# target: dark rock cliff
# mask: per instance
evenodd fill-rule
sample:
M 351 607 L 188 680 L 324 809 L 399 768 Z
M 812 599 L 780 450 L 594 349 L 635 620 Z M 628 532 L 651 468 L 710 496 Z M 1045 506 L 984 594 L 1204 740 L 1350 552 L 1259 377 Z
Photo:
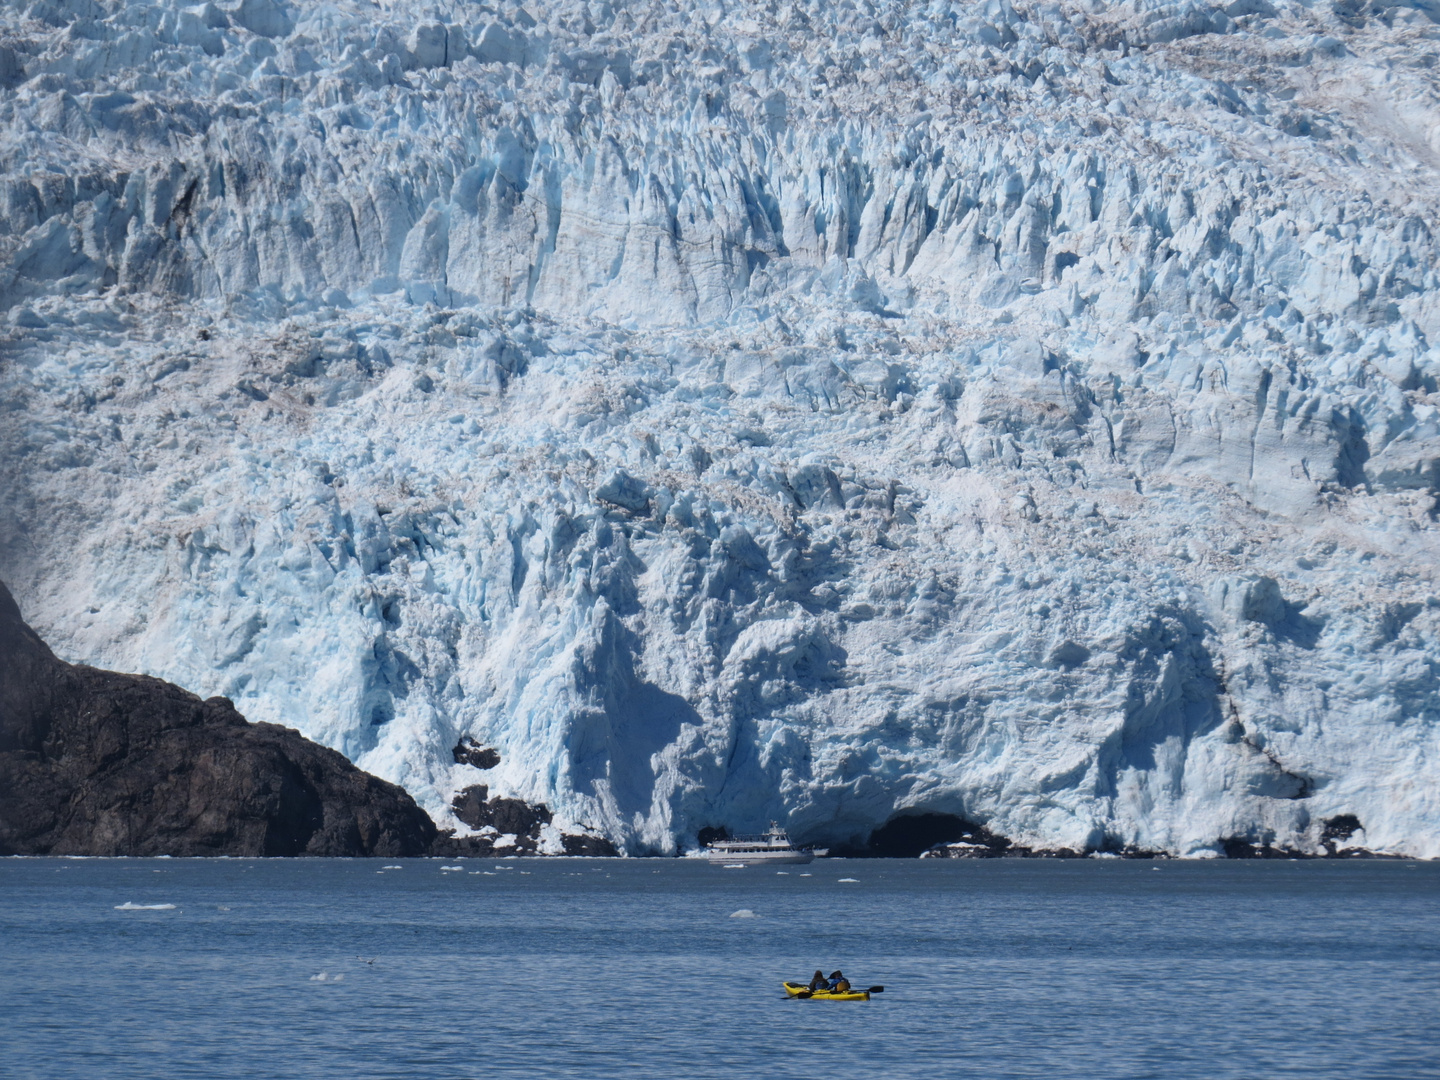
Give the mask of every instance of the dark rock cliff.
M 316 856 L 425 855 L 438 835 L 433 822 L 403 789 L 359 770 L 340 754 L 279 725 L 246 722 L 227 698 L 205 699 L 154 678 L 103 671 L 61 662 L 25 623 L 9 591 L 0 582 L 0 854 Z

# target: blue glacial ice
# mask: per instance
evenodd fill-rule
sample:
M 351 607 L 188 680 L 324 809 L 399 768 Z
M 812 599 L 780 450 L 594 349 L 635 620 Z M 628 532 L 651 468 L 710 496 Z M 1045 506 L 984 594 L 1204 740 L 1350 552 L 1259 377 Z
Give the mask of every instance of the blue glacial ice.
M 1440 399 L 1437 395 L 1440 43 L 1433 5 L 1270 2 L 642 2 L 124 3 L 114 0 L 0 3 L 0 568 L 30 620 L 67 659 L 155 674 L 303 732 L 411 791 L 444 825 L 463 786 L 549 804 L 563 827 L 590 826 L 631 851 L 673 851 L 706 826 L 784 822 L 797 839 L 847 841 L 904 812 L 954 813 L 1028 846 L 1218 855 L 1229 839 L 1319 851 L 1327 820 L 1354 814 L 1358 847 L 1440 857 Z M 452 758 L 462 737 L 500 753 L 487 770 Z

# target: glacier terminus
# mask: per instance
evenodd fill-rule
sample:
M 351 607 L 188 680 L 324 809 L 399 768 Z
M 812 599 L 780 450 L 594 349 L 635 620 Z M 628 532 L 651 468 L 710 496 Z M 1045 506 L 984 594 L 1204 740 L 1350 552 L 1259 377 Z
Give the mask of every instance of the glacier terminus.
M 3 0 L 0 19 L 0 568 L 28 620 L 66 660 L 156 675 L 303 733 L 407 790 L 446 828 L 463 789 L 546 805 L 556 821 L 637 854 L 694 849 L 701 829 L 755 830 L 774 818 L 799 842 L 857 845 L 897 816 L 948 814 L 1033 851 L 1214 857 L 1249 850 L 1440 855 L 1440 239 L 1440 9 L 1428 0 L 915 0 L 218 1 Z

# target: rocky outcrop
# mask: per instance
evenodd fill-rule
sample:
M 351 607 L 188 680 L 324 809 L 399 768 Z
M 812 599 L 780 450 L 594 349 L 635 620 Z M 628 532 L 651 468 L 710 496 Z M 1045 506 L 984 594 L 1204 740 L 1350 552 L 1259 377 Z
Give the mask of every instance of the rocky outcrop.
M 60 660 L 24 622 L 10 592 L 0 583 L 0 854 L 74 855 L 401 856 L 426 854 L 437 835 L 433 822 L 402 789 L 360 770 L 339 754 L 279 725 L 248 723 L 225 697 L 204 699 L 158 679 L 71 665 Z
M 465 786 L 452 798 L 451 809 L 457 820 L 477 833 L 459 837 L 453 830 L 442 833 L 433 844 L 433 853 L 442 857 L 531 855 L 616 856 L 618 852 L 614 844 L 603 836 L 589 832 L 563 832 L 554 826 L 554 816 L 546 805 L 513 798 L 491 797 L 487 784 Z M 459 741 L 452 752 L 455 763 L 485 770 L 495 769 L 501 762 L 500 753 L 467 737 Z
M 545 804 L 532 804 L 519 799 L 490 796 L 487 785 L 472 785 L 459 792 L 453 799 L 452 810 L 459 821 L 478 832 L 474 835 L 460 837 L 447 832 L 436 841 L 434 852 L 445 857 L 554 854 L 588 856 L 615 856 L 618 850 L 607 838 L 589 833 L 563 832 L 553 826 L 553 815 Z M 459 760 L 462 747 L 457 746 L 456 755 Z
M 1077 851 L 1073 849 L 1033 847 L 1018 844 L 979 825 L 946 815 L 922 815 L 894 819 L 871 836 L 869 854 L 891 855 L 885 844 L 912 842 L 919 836 L 947 829 L 959 835 L 933 844 L 920 852 L 919 858 L 1050 858 L 1113 857 L 1143 859 L 1171 858 L 1171 853 L 1115 844 L 1097 850 Z M 1376 853 L 1360 845 L 1346 842 L 1365 830 L 1354 814 L 1342 814 L 1323 821 L 1321 846 L 1307 848 L 1237 837 L 1222 838 L 1214 844 L 1218 853 L 1229 859 L 1395 858 L 1404 856 Z M 907 823 L 920 823 L 919 828 Z
M 469 738 L 464 738 L 453 748 L 452 755 L 456 764 L 470 765 L 481 770 L 489 770 L 499 765 L 501 758 L 497 751 L 492 748 L 482 747 Z

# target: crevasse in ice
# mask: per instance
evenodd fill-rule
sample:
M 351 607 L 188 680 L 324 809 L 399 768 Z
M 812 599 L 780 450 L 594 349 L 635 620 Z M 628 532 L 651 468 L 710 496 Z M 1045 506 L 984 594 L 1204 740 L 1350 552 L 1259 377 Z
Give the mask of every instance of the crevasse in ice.
M 1326 819 L 1355 814 L 1366 848 L 1440 856 L 1437 352 L 1437 32 L 1426 4 L 877 2 L 203 3 L 42 0 L 0 6 L 1 569 L 31 620 L 67 658 L 159 675 L 321 740 L 410 791 L 441 821 L 461 786 L 549 803 L 561 824 L 599 828 L 630 850 L 672 851 L 707 824 L 748 828 L 778 817 L 800 838 L 858 838 L 899 812 L 952 812 L 1030 846 L 1217 854 L 1233 838 L 1317 850 Z M 455 764 L 450 749 L 464 736 L 501 753 L 494 769 Z

